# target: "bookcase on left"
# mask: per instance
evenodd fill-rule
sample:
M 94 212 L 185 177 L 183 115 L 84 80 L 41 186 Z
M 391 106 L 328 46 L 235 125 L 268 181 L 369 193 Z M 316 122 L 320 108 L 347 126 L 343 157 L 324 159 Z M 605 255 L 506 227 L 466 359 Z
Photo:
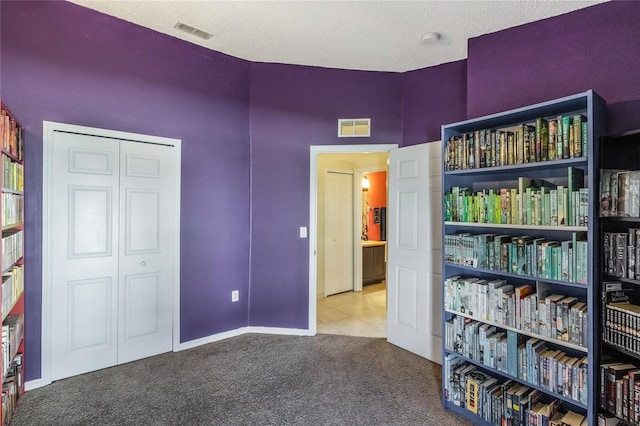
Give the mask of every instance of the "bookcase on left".
M 2 144 L 2 171 L 0 175 L 1 189 L 0 210 L 1 214 L 2 234 L 1 262 L 2 266 L 1 308 L 2 320 L 2 357 L 1 361 L 2 371 L 2 404 L 1 411 L 3 425 L 9 423 L 19 397 L 24 391 L 24 225 L 23 144 L 23 129 L 4 105 L 0 103 L 0 137 Z

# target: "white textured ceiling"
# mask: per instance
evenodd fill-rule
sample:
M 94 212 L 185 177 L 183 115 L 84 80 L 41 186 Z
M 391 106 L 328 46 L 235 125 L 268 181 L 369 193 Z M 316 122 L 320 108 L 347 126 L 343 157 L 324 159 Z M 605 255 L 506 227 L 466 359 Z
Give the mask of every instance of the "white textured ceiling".
M 72 2 L 211 49 L 251 61 L 306 65 L 347 69 L 402 72 L 467 58 L 467 42 L 469 38 L 576 10 L 606 1 L 602 0 L 583 0 L 450 1 L 290 1 L 138 0 L 72 0 Z M 208 40 L 202 40 L 173 28 L 177 21 L 202 29 L 214 35 Z M 421 43 L 422 36 L 428 32 L 441 33 L 441 39 L 435 44 Z

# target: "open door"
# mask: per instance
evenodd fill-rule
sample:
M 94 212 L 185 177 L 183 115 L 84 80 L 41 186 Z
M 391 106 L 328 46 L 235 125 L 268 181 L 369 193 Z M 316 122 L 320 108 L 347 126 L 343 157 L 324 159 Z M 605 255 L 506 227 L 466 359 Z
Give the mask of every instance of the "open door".
M 438 363 L 442 363 L 442 178 L 441 145 L 440 141 L 390 150 L 390 157 L 388 181 L 389 185 L 388 264 L 388 303 L 387 340 L 391 343 Z

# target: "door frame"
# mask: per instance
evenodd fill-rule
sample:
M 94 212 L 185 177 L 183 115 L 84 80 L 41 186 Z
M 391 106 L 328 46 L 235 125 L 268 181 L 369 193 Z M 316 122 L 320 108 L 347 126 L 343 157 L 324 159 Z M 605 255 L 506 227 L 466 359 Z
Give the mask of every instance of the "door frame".
M 385 152 L 398 147 L 398 144 L 365 144 L 361 145 L 314 145 L 310 146 L 310 191 L 309 230 L 308 234 L 309 238 L 309 287 L 308 330 L 311 335 L 316 335 L 316 326 L 317 308 L 316 304 L 317 294 L 317 243 L 318 239 L 317 230 L 317 202 L 318 180 L 318 158 L 320 154 L 333 154 Z M 358 228 L 354 225 L 354 229 Z
M 181 165 L 181 140 L 169 138 L 147 135 L 47 121 L 43 121 L 43 145 L 42 228 L 42 300 L 41 345 L 41 378 L 36 380 L 33 387 L 43 386 L 52 383 L 52 344 L 54 338 L 52 324 L 53 311 L 52 300 L 53 283 L 52 276 L 52 262 L 54 246 L 52 225 L 53 217 L 53 184 L 52 186 L 54 150 L 53 146 L 54 132 L 65 132 L 112 139 L 169 146 L 176 148 L 173 157 L 176 172 L 174 190 L 175 199 L 173 215 L 174 219 L 173 227 L 177 231 L 173 246 L 169 248 L 174 260 L 172 280 L 172 318 L 173 324 L 172 351 L 178 349 L 180 342 L 180 211 Z

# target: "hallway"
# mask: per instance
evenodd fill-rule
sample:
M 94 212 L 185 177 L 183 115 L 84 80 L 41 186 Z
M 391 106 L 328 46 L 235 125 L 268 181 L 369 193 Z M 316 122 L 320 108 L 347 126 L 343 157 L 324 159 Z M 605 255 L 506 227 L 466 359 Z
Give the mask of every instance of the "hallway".
M 387 312 L 386 307 L 386 282 L 364 286 L 363 291 L 359 292 L 352 291 L 338 294 L 323 298 L 317 299 L 317 333 L 328 334 L 336 334 L 366 337 L 386 337 Z

